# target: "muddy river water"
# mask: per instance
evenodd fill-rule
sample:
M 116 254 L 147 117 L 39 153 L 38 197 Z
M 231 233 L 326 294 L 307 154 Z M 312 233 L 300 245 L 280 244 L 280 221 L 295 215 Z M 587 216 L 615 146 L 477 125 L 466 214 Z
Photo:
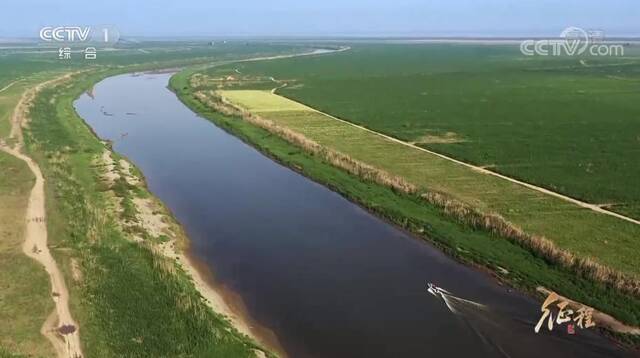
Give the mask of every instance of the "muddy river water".
M 137 74 L 108 78 L 95 86 L 93 96 L 83 95 L 75 103 L 76 110 L 102 139 L 112 140 L 116 151 L 126 156 L 142 170 L 153 193 L 166 203 L 186 230 L 191 241 L 191 253 L 214 278 L 215 282 L 239 300 L 250 319 L 273 332 L 288 355 L 294 357 L 603 357 L 628 356 L 592 330 L 579 330 L 571 336 L 562 328 L 534 333 L 534 326 L 540 317 L 540 303 L 500 285 L 487 274 L 454 261 L 429 244 L 390 225 L 324 187 L 275 162 L 186 108 L 167 87 L 170 74 Z M 431 295 L 427 290 L 427 282 L 433 282 L 451 293 Z

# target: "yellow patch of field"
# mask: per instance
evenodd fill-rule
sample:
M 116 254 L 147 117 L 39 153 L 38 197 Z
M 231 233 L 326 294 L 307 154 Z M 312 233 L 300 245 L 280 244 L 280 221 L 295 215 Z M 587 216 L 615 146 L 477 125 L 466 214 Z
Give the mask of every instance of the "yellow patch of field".
M 554 242 L 559 248 L 567 250 L 582 257 L 590 257 L 603 264 L 640 278 L 640 258 L 635 255 L 621 255 L 625 252 L 640 252 L 640 226 L 617 218 L 599 213 L 573 203 L 501 178 L 484 173 L 481 168 L 475 169 L 442 157 L 399 142 L 319 112 L 309 107 L 267 91 L 234 91 L 218 91 L 220 95 L 233 104 L 301 134 L 321 145 L 334 149 L 355 159 L 401 177 L 424 190 L 444 192 L 485 212 L 496 213 L 530 233 L 546 237 Z M 459 140 L 457 136 L 447 135 L 429 140 Z
M 227 91 L 218 91 L 219 94 L 233 104 L 241 107 L 253 112 L 267 112 L 290 111 L 310 111 L 311 109 L 301 104 L 273 94 L 269 91 L 255 90 L 231 90 Z

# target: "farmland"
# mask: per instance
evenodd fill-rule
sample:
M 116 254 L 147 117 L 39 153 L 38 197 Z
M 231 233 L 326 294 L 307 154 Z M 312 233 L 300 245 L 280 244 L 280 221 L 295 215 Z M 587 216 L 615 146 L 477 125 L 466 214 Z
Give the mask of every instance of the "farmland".
M 640 188 L 637 184 L 640 169 L 635 160 L 640 154 L 640 108 L 637 104 L 640 85 L 640 61 L 637 48 L 627 48 L 625 58 L 531 58 L 522 56 L 516 46 L 441 45 L 362 45 L 333 56 L 234 65 L 226 70 L 238 69 L 247 76 L 272 77 L 288 84 L 277 92 L 322 111 L 409 142 L 592 203 L 604 205 L 612 210 L 640 218 Z
M 590 60 L 565 58 L 542 60 L 528 60 L 518 56 L 507 46 L 465 46 L 443 45 L 415 46 L 390 45 L 386 46 L 367 46 L 331 56 L 242 64 L 210 70 L 211 76 L 233 70 L 254 79 L 276 78 L 279 93 L 298 100 L 314 108 L 429 149 L 535 184 L 595 203 L 618 203 L 604 207 L 631 215 L 640 196 L 636 182 L 640 174 L 636 159 L 639 153 L 640 110 L 632 98 L 640 80 L 640 62 L 633 57 L 593 63 L 590 68 L 583 65 Z M 598 214 L 504 181 L 481 174 L 434 156 L 400 146 L 265 91 L 222 91 L 221 95 L 240 106 L 303 134 L 312 140 L 409 180 L 423 189 L 447 193 L 486 212 L 495 212 L 529 232 L 549 238 L 563 248 L 633 275 L 638 275 L 638 226 Z M 252 88 L 256 85 L 241 85 L 225 89 Z
M 368 45 L 355 47 L 352 51 L 333 55 L 229 65 L 190 74 L 191 94 L 182 94 L 193 109 L 203 105 L 224 110 L 224 100 L 240 111 L 235 113 L 279 134 L 295 138 L 287 129 L 302 135 L 311 143 L 332 150 L 406 180 L 421 192 L 441 193 L 487 214 L 497 214 L 527 233 L 550 240 L 557 249 L 574 257 L 568 265 L 577 275 L 598 278 L 576 262 L 590 262 L 637 279 L 640 229 L 638 225 L 580 207 L 572 203 L 478 171 L 397 142 L 340 120 L 346 120 L 428 149 L 593 203 L 612 203 L 602 207 L 633 216 L 638 197 L 635 181 L 638 124 L 631 100 L 621 101 L 620 97 L 633 96 L 637 77 L 636 58 L 602 61 L 565 58 L 528 60 L 518 57 L 513 48 L 500 46 L 423 45 Z M 502 252 L 496 256 L 492 249 L 484 248 L 499 263 L 518 270 Z M 371 198 L 354 198 L 360 202 L 389 214 Z M 538 253 L 540 248 L 529 242 L 520 244 Z M 544 278 L 535 274 L 528 279 L 541 284 Z M 604 110 L 613 111 L 618 117 L 603 116 Z M 553 288 L 561 290 L 564 284 L 559 279 Z M 260 146 L 265 139 L 250 140 Z M 602 138 L 610 138 L 606 147 Z M 597 300 L 590 300 L 597 307 Z

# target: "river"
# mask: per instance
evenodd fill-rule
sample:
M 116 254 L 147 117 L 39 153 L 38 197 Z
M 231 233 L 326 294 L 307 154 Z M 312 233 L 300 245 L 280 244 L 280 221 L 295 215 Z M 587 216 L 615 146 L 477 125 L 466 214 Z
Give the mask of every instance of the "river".
M 191 241 L 190 255 L 199 261 L 215 282 L 239 302 L 251 320 L 273 332 L 290 357 L 604 357 L 628 356 L 592 330 L 579 330 L 573 336 L 561 328 L 536 334 L 532 330 L 540 315 L 540 303 L 501 285 L 487 274 L 454 261 L 429 244 L 381 220 L 326 188 L 275 162 L 186 108 L 167 87 L 171 74 L 150 74 L 112 76 L 97 84 L 91 96 L 84 94 L 75 103 L 76 111 L 101 138 L 113 141 L 115 150 L 130 159 L 144 173 L 150 190 L 168 206 L 185 229 Z M 432 295 L 426 291 L 428 281 L 450 291 L 450 295 Z

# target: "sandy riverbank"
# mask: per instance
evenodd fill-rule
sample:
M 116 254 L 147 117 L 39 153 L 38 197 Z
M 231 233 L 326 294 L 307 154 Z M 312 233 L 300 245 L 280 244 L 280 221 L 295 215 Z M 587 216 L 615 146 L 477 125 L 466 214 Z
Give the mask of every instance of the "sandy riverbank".
M 216 313 L 224 316 L 235 329 L 258 343 L 266 349 L 283 357 L 286 356 L 274 333 L 252 321 L 245 309 L 241 298 L 237 295 L 221 286 L 216 284 L 213 275 L 207 267 L 199 262 L 189 254 L 188 246 L 189 240 L 183 229 L 163 203 L 152 194 L 148 197 L 132 199 L 136 208 L 137 214 L 136 224 L 142 226 L 147 234 L 154 238 L 159 238 L 163 235 L 170 239 L 162 244 L 151 244 L 158 254 L 177 263 L 191 279 L 206 304 Z M 114 160 L 114 152 L 106 150 L 96 160 L 104 170 L 101 176 L 105 182 L 112 184 L 121 177 L 129 184 L 141 187 L 148 191 L 144 178 L 137 175 L 132 163 L 124 159 Z M 135 235 L 131 238 L 136 242 L 143 243 L 144 239 Z M 266 356 L 264 352 L 256 350 L 256 356 L 261 357 Z M 116 200 L 113 205 L 120 210 L 120 203 Z
M 164 246 L 163 252 L 166 257 L 173 258 L 178 261 L 187 274 L 191 277 L 196 288 L 204 298 L 208 306 L 212 308 L 215 312 L 224 316 L 229 320 L 233 327 L 241 333 L 250 337 L 266 348 L 281 357 L 286 357 L 284 350 L 280 344 L 274 332 L 255 323 L 249 316 L 240 297 L 236 294 L 214 283 L 211 272 L 202 264 L 188 254 L 183 253 L 188 250 L 176 249 L 174 245 L 169 244 Z M 265 356 L 263 352 L 256 352 L 259 357 Z

